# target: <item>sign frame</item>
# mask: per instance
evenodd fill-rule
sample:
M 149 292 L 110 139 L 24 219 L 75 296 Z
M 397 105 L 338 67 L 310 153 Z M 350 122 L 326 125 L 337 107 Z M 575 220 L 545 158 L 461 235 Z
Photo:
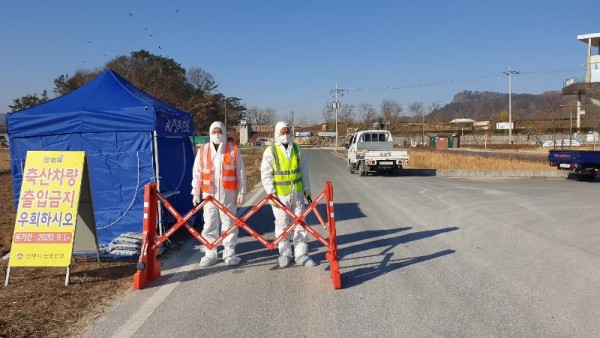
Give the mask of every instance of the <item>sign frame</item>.
M 9 284 L 12 267 L 66 267 L 65 286 L 69 286 L 73 252 L 95 253 L 99 264 L 100 259 L 89 173 L 85 151 L 27 151 L 20 196 L 5 283 L 5 288 Z M 35 213 L 37 222 L 32 226 Z M 77 178 L 77 172 L 82 173 Z M 63 212 L 65 223 L 63 227 Z M 34 188 L 38 191 L 33 194 Z

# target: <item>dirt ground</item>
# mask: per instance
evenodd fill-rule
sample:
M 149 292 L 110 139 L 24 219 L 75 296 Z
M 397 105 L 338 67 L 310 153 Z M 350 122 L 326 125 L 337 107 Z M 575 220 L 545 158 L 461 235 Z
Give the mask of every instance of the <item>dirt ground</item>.
M 1 260 L 0 265 L 2 272 L 2 286 L 0 286 L 0 337 L 59 337 L 76 336 L 108 310 L 115 301 L 132 291 L 132 277 L 135 272 L 136 260 L 114 260 L 102 259 L 99 265 L 94 259 L 75 256 L 71 269 L 71 286 L 64 287 L 66 268 L 12 268 L 9 287 L 3 287 L 4 283 L 8 260 Z M 9 153 L 7 148 L 0 148 L 0 254 L 4 257 L 10 250 L 15 219 L 14 215 L 12 185 Z M 256 151 L 247 152 L 243 151 L 244 159 L 248 172 L 248 186 L 250 191 L 259 181 L 259 169 L 261 154 Z M 175 234 L 183 238 L 190 236 L 181 229 Z

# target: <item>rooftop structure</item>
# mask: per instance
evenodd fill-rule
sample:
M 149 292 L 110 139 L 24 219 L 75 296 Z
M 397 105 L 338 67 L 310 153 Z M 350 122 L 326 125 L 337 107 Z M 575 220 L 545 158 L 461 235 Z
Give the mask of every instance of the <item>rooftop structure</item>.
M 576 116 L 577 121 L 576 124 L 577 131 L 581 126 L 581 116 L 586 115 L 585 127 L 598 128 L 598 123 L 600 119 L 600 105 L 597 103 L 600 102 L 600 33 L 591 33 L 587 34 L 578 35 L 577 39 L 587 45 L 586 70 L 586 74 L 583 76 L 574 77 L 566 80 L 563 84 L 562 95 L 577 95 Z M 575 110 L 575 107 L 571 107 L 571 112 Z

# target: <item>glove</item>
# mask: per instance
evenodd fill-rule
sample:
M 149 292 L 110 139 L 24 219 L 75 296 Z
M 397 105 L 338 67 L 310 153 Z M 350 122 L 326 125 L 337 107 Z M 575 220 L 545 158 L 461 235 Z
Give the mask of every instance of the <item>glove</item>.
M 199 194 L 194 194 L 193 197 L 192 202 L 194 207 L 198 205 L 199 203 L 200 205 L 201 199 Z
M 310 190 L 305 190 L 304 192 L 304 196 L 306 200 L 310 203 L 312 203 L 311 193 Z
M 238 205 L 242 205 L 244 201 L 244 193 L 239 193 L 237 199 L 237 203 Z
M 280 206 L 273 201 L 275 200 L 271 200 L 270 198 L 269 203 L 273 208 L 280 208 Z M 273 194 L 274 198 L 278 200 L 280 202 L 276 195 Z

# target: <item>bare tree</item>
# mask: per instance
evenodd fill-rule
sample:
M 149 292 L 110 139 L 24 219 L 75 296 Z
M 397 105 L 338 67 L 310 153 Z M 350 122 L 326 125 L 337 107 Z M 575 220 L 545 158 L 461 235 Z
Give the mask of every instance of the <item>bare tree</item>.
M 551 123 L 551 129 L 553 137 L 553 141 L 556 142 L 557 126 L 557 120 L 562 116 L 563 108 L 563 98 L 560 93 L 552 92 L 542 94 L 544 101 L 544 109 L 547 113 L 548 119 Z
M 306 116 L 300 116 L 296 118 L 295 119 L 295 124 L 300 127 L 304 127 L 308 125 L 308 120 Z
M 512 112 L 512 121 L 515 122 L 515 121 L 520 119 L 520 120 L 524 119 L 525 116 L 527 111 L 529 111 L 530 107 L 530 103 L 526 101 L 517 101 L 512 103 L 513 107 Z
M 435 113 L 440 110 L 442 106 L 441 102 L 436 100 L 430 103 L 428 109 L 428 115 L 431 114 L 435 116 Z
M 399 122 L 402 111 L 402 105 L 394 100 L 383 100 L 380 108 L 383 120 L 386 126 L 395 126 Z
M 257 125 L 259 120 L 260 110 L 258 107 L 254 106 L 252 107 L 250 107 L 246 112 L 247 119 L 248 123 L 252 124 Z
M 457 102 L 453 102 L 453 107 L 454 109 L 452 117 L 455 118 L 463 118 L 466 116 L 467 104 L 467 103 L 463 101 L 459 101 Z
M 585 100 L 585 113 L 584 118 L 585 116 L 584 122 L 583 120 L 585 126 L 590 128 L 594 131 L 598 131 L 600 127 L 600 100 L 590 95 L 588 95 Z
M 276 113 L 275 109 L 271 108 L 265 108 L 260 115 L 260 124 L 270 125 L 275 123 L 275 119 Z
M 367 103 L 361 103 L 359 106 L 360 113 L 359 116 L 359 120 L 362 124 L 365 129 L 370 127 L 377 118 L 377 113 L 374 107 L 371 105 Z
M 335 117 L 335 111 L 332 104 L 328 102 L 328 103 L 325 104 L 322 111 L 323 122 L 327 124 L 332 122 L 332 121 Z
M 210 92 L 218 87 L 213 76 L 199 67 L 190 67 L 186 73 L 186 79 L 195 89 L 200 90 L 206 92 L 206 91 Z
M 341 106 L 341 107 L 338 111 L 338 119 L 340 123 L 343 123 L 347 125 L 352 124 L 355 122 L 354 111 L 356 109 L 353 105 L 347 104 L 346 104 Z
M 425 128 L 424 120 L 425 111 L 425 107 L 424 103 L 419 101 L 414 101 L 416 102 L 413 102 L 408 105 L 408 109 L 411 114 L 413 117 L 415 122 L 421 124 L 421 144 L 425 145 L 425 136 L 424 132 Z

